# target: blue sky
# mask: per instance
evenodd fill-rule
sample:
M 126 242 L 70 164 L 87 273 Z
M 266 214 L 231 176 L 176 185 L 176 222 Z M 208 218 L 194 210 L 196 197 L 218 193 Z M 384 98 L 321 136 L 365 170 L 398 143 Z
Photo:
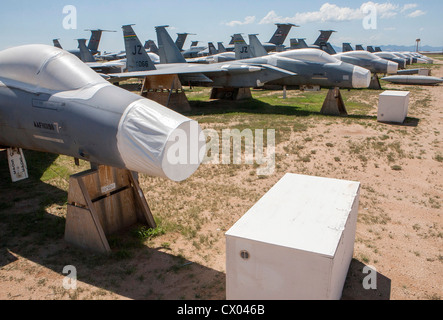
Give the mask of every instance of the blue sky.
M 420 1 L 408 0 L 376 0 L 372 1 L 324 0 L 297 1 L 291 0 L 239 0 L 207 1 L 193 0 L 181 1 L 177 0 L 161 1 L 68 0 L 64 1 L 48 0 L 31 1 L 27 0 L 2 0 L 0 15 L 0 50 L 14 46 L 35 43 L 52 44 L 52 38 L 58 38 L 65 49 L 75 49 L 77 45 L 74 39 L 81 38 L 89 38 L 90 34 L 85 29 L 97 28 L 114 30 L 118 32 L 103 34 L 100 51 L 116 51 L 124 49 L 121 26 L 125 24 L 135 24 L 134 29 L 142 41 L 156 38 L 154 27 L 160 25 L 170 25 L 169 32 L 175 40 L 176 33 L 187 32 L 196 34 L 188 38 L 185 47 L 189 47 L 191 40 L 198 40 L 204 43 L 223 41 L 226 45 L 233 33 L 243 33 L 246 38 L 248 34 L 256 33 L 262 42 L 267 42 L 275 31 L 275 22 L 290 22 L 301 26 L 292 29 L 285 44 L 289 44 L 289 38 L 306 38 L 308 43 L 313 43 L 317 37 L 320 29 L 332 29 L 337 31 L 330 40 L 334 45 L 341 46 L 342 42 L 367 45 L 414 45 L 417 38 L 421 38 L 422 44 L 443 48 L 443 23 L 441 17 L 443 10 L 443 2 L 439 0 L 424 0 Z M 73 5 L 77 10 L 77 30 L 64 30 L 63 22 L 67 15 L 62 13 L 65 5 Z M 361 11 L 366 3 L 377 9 L 377 29 L 364 29 L 363 22 L 366 15 Z

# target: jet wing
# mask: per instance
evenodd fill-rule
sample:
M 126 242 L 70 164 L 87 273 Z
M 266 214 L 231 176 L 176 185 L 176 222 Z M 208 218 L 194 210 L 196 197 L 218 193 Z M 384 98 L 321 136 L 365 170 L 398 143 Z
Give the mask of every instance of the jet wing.
M 275 79 L 296 75 L 297 74 L 268 64 L 260 64 L 222 63 L 205 65 L 199 64 L 187 64 L 165 65 L 164 68 L 161 64 L 157 66 L 157 70 L 142 71 L 110 74 L 110 82 L 120 81 L 132 78 L 143 78 L 148 76 L 176 74 L 181 75 L 188 75 L 193 74 L 204 75 L 211 79 L 211 75 L 230 74 L 232 75 L 237 74 L 249 74 L 266 70 L 271 71 L 274 75 Z

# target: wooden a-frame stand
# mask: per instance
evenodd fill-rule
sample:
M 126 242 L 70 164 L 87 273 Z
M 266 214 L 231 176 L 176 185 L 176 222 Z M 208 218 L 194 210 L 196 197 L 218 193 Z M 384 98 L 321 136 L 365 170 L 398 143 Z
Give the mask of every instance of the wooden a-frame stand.
M 335 87 L 330 89 L 329 90 L 320 112 L 325 115 L 344 116 L 348 115 L 345 105 L 343 101 L 341 93 L 339 88 Z
M 192 111 L 188 100 L 184 92 L 180 81 L 178 75 L 174 74 L 172 75 L 158 75 L 145 77 L 142 87 L 140 95 L 144 97 L 157 102 L 162 105 L 167 107 L 177 112 L 183 112 Z
M 89 170 L 70 177 L 65 234 L 65 241 L 81 248 L 100 253 L 109 253 L 111 249 L 107 240 L 107 236 L 129 227 L 137 223 L 145 224 L 152 228 L 157 227 L 137 179 L 132 171 L 105 166 L 98 166 L 98 168 Z
M 377 74 L 373 74 L 371 77 L 371 81 L 369 87 L 368 87 L 369 89 L 378 90 L 382 90 L 382 88 L 378 77 Z
M 232 101 L 248 99 L 252 98 L 252 94 L 250 88 L 220 88 L 214 87 L 211 91 L 210 99 L 211 99 L 234 100 Z

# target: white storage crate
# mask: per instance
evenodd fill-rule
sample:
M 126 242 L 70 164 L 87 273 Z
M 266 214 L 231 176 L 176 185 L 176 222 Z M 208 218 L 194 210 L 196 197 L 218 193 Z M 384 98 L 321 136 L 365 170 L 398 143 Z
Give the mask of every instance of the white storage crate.
M 379 97 L 378 113 L 377 120 L 383 122 L 390 122 L 403 123 L 407 116 L 408 112 L 410 93 L 409 91 L 384 91 Z
M 287 174 L 256 203 L 226 234 L 226 299 L 231 300 L 306 300 L 310 299 L 321 300 L 336 300 L 341 298 L 343 287 L 353 254 L 359 201 L 360 183 L 356 182 L 292 174 Z

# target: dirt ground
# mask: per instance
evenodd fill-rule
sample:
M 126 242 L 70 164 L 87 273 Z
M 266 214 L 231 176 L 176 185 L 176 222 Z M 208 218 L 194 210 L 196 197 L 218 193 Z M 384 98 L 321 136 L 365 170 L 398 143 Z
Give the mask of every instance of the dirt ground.
M 43 231 L 35 230 L 22 237 L 0 241 L 0 300 L 92 299 L 141 299 L 158 300 L 196 299 L 219 300 L 225 299 L 225 232 L 287 172 L 313 175 L 361 182 L 362 186 L 354 255 L 343 292 L 343 299 L 440 300 L 443 296 L 443 211 L 442 207 L 443 187 L 443 86 L 412 88 L 408 121 L 402 125 L 377 122 L 377 95 L 370 116 L 360 118 L 332 117 L 309 123 L 304 131 L 293 130 L 276 146 L 277 166 L 274 175 L 265 177 L 254 175 L 255 167 L 242 166 L 238 168 L 205 164 L 187 181 L 177 184 L 159 179 L 140 176 L 140 182 L 156 219 L 168 232 L 145 242 L 139 247 L 123 247 L 110 258 L 77 250 L 63 241 L 63 232 L 48 240 L 35 241 Z M 377 290 L 365 290 L 362 285 L 364 266 L 374 266 L 377 272 Z M 34 199 L 15 203 L 9 210 L 10 215 L 32 214 L 33 208 L 39 201 Z M 64 290 L 63 282 L 66 278 L 62 268 L 71 264 L 77 268 L 77 289 Z M 56 203 L 46 207 L 46 214 L 63 220 L 66 214 L 66 203 Z M 436 61 L 441 67 L 433 70 L 433 76 L 443 77 L 442 61 Z M 0 220 L 0 234 L 12 226 Z M 389 88 L 409 90 L 407 86 L 385 85 Z M 63 190 L 67 186 L 49 186 Z M 123 243 L 131 235 L 123 235 Z M 11 201 L 17 196 L 10 194 Z

